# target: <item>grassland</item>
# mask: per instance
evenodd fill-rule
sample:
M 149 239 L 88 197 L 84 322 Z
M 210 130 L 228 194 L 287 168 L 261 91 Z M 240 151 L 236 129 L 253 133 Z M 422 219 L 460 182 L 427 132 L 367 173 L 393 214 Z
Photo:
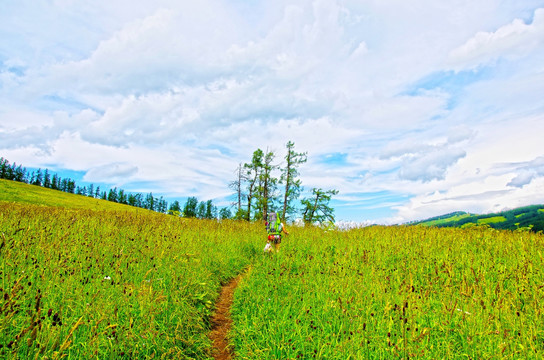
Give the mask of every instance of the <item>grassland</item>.
M 249 265 L 260 248 L 259 237 L 254 228 L 243 223 L 189 220 L 150 212 L 143 214 L 124 211 L 104 211 L 61 208 L 0 202 L 1 289 L 0 314 L 0 358 L 27 359 L 42 358 L 57 359 L 65 357 L 76 359 L 134 359 L 155 358 L 204 359 L 209 357 L 210 343 L 207 337 L 209 326 L 208 320 L 222 283 L 239 273 Z
M 221 285 L 244 270 L 249 269 L 236 291 L 232 312 L 234 323 L 231 338 L 238 359 L 408 359 L 540 359 L 544 357 L 544 238 L 541 234 L 495 230 L 491 228 L 432 228 L 420 226 L 372 227 L 347 231 L 326 231 L 316 228 L 290 228 L 279 254 L 263 255 L 264 229 L 260 224 L 191 220 L 150 212 L 76 208 L 0 202 L 1 284 L 0 297 L 0 358 L 133 359 L 169 358 L 174 359 L 205 359 L 210 357 L 209 318 Z
M 412 358 L 435 359 L 461 359 L 542 358 L 544 354 L 544 241 L 541 235 L 498 231 L 491 229 L 430 229 L 422 227 L 372 227 L 345 232 L 324 232 L 304 230 L 286 242 L 281 254 L 258 263 L 240 287 L 235 299 L 235 332 L 232 336 L 241 359 L 403 359 Z
M 72 194 L 60 191 L 8 180 L 0 179 L 0 201 L 47 206 L 61 207 L 71 209 L 100 210 L 105 210 L 120 211 L 142 213 L 147 213 L 148 210 L 108 201 L 79 195 Z

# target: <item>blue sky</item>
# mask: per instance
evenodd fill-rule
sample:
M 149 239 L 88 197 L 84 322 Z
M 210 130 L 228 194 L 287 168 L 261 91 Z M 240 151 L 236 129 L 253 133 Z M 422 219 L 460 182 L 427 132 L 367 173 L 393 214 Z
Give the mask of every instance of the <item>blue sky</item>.
M 308 151 L 308 161 L 299 171 L 306 191 L 314 187 L 340 190 L 333 202 L 338 220 L 366 223 L 400 223 L 460 210 L 483 213 L 544 202 L 544 22 L 544 0 L 407 1 L 397 0 L 218 1 L 143 1 L 7 0 L 0 2 L 0 156 L 32 168 L 40 167 L 80 178 L 82 182 L 115 186 L 134 192 L 152 192 L 172 200 L 194 196 L 225 207 L 233 200 L 228 185 L 239 162 L 249 162 L 256 148 L 275 150 L 280 165 L 288 139 L 294 142 L 297 151 Z

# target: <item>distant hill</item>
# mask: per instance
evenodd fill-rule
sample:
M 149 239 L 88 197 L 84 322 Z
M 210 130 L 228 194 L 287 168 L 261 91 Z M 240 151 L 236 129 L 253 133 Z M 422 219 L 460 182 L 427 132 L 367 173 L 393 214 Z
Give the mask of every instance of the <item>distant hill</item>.
M 15 181 L 0 179 L 0 201 L 28 203 L 32 204 L 50 206 L 70 208 L 81 208 L 95 210 L 112 210 L 132 212 L 149 212 L 150 210 L 135 207 L 80 195 L 68 193 L 57 190 L 50 189 Z
M 435 217 L 420 221 L 409 223 L 412 225 L 419 225 L 439 227 L 465 227 L 479 225 L 483 225 L 498 229 L 514 230 L 522 228 L 530 229 L 535 232 L 544 231 L 544 205 L 532 205 L 501 212 L 482 215 L 468 213 L 460 211 Z

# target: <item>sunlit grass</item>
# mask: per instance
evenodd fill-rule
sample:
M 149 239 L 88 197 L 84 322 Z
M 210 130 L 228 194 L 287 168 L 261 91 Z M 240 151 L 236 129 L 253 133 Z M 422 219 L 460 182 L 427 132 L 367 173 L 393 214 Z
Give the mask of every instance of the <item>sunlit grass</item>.
M 247 267 L 260 247 L 255 228 L 244 223 L 190 220 L 149 212 L 145 215 L 126 212 L 75 210 L 28 205 L 0 203 L 1 271 L 0 357 L 27 358 L 98 358 L 148 358 L 164 356 L 171 358 L 207 358 L 210 349 L 208 320 L 221 285 Z
M 235 298 L 235 329 L 232 335 L 239 357 L 245 359 L 287 359 L 302 358 L 351 359 L 418 358 L 434 359 L 443 358 L 538 358 L 544 356 L 544 279 L 543 268 L 544 241 L 541 235 L 497 231 L 490 229 L 432 229 L 421 227 L 374 227 L 346 232 L 323 232 L 317 229 L 294 230 L 278 256 L 265 259 L 253 268 L 251 275 L 242 284 Z

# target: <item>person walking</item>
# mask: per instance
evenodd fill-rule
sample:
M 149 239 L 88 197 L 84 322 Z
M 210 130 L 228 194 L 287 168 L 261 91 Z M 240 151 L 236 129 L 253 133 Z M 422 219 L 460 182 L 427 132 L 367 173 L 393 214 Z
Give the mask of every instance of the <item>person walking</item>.
M 281 221 L 277 213 L 276 212 L 272 212 L 267 215 L 267 220 L 265 224 L 268 235 L 267 240 L 267 244 L 265 247 L 265 251 L 269 251 L 273 248 L 275 252 L 279 252 L 282 237 L 282 233 L 289 236 L 289 234 L 286 230 L 284 225 Z

